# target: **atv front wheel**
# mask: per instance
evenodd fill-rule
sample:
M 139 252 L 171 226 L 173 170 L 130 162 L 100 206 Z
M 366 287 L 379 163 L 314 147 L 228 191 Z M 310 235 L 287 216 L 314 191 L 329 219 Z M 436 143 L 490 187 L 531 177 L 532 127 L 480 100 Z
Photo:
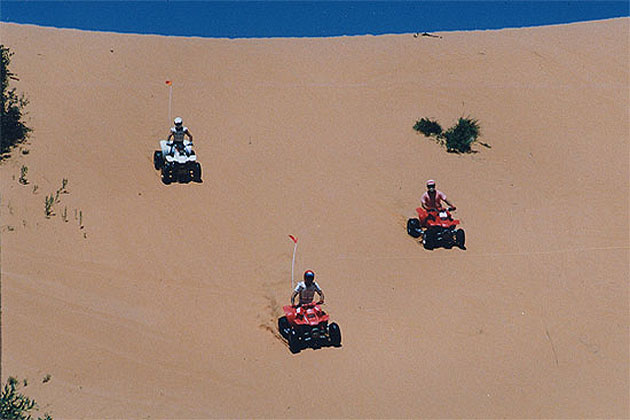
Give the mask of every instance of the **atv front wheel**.
M 278 318 L 278 330 L 281 335 L 284 339 L 288 339 L 291 329 L 290 325 L 286 316 L 285 316 Z
M 154 165 L 155 170 L 160 170 L 164 164 L 164 158 L 162 152 L 163 151 L 154 151 L 153 159 Z
M 407 230 L 408 234 L 414 238 L 418 238 L 422 235 L 422 231 L 420 227 L 420 222 L 418 218 L 410 218 L 407 222 Z
M 329 336 L 331 345 L 336 346 L 334 347 L 339 347 L 341 343 L 341 333 L 340 328 L 337 323 L 334 322 L 329 325 L 328 330 L 329 328 Z

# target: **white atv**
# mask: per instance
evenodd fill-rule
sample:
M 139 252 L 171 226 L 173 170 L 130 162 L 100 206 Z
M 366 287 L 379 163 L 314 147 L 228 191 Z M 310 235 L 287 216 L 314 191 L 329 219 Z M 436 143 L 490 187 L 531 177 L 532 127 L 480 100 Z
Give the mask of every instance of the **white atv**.
M 155 170 L 161 170 L 162 181 L 167 185 L 174 181 L 181 182 L 191 182 L 189 181 L 201 182 L 201 166 L 197 160 L 196 154 L 192 149 L 193 143 L 187 139 L 182 142 L 184 143 L 172 142 L 165 140 L 160 140 L 160 150 L 155 151 L 153 157 Z

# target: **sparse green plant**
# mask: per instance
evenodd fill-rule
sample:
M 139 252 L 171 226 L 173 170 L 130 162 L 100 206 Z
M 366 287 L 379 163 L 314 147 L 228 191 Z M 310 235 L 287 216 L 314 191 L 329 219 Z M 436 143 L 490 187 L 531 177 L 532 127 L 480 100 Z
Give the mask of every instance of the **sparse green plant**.
M 68 183 L 68 179 L 64 178 L 62 180 L 62 185 L 60 191 L 63 194 L 67 194 L 68 192 L 66 188 Z
M 83 220 L 82 211 L 79 211 L 79 225 L 80 229 L 84 229 L 82 228 L 84 227 L 82 222 Z
M 450 128 L 444 133 L 444 137 L 446 140 L 447 151 L 463 153 L 469 153 L 471 150 L 471 145 L 477 140 L 480 133 L 480 129 L 478 121 L 468 117 L 466 118 L 460 117 L 456 125 Z
M 38 190 L 39 186 L 38 188 L 38 185 L 34 184 L 33 187 L 33 194 L 36 194 Z
M 445 146 L 448 152 L 461 153 L 470 153 L 472 144 L 477 141 L 480 134 L 480 126 L 477 120 L 469 117 L 460 117 L 457 123 L 444 132 L 441 127 L 437 122 L 424 118 L 416 122 L 413 128 L 429 137 L 434 137 L 438 144 Z M 480 143 L 485 147 L 490 148 L 490 144 Z
M 53 205 L 55 201 L 55 200 L 52 194 L 46 196 L 45 201 L 45 213 L 47 218 L 49 218 L 54 214 L 53 211 Z
M 9 80 L 18 81 L 17 76 L 8 69 L 13 54 L 8 47 L 0 43 L 0 161 L 12 147 L 25 141 L 31 131 L 22 121 L 24 114 L 24 109 L 28 104 L 28 100 L 22 95 L 18 95 L 15 88 L 9 90 Z
M 50 374 L 46 374 L 43 379 L 42 382 L 45 383 L 49 382 L 51 380 L 51 376 Z
M 427 118 L 423 118 L 418 120 L 414 126 L 414 129 L 428 137 L 433 135 L 437 136 L 441 135 L 443 131 L 441 125 L 437 121 L 431 120 Z
M 27 185 L 29 182 L 26 177 L 27 177 L 28 171 L 28 167 L 23 165 L 22 165 L 20 169 L 20 176 L 18 180 L 20 184 L 25 185 Z
M 68 222 L 67 213 L 67 207 L 64 207 L 64 209 L 62 215 L 62 219 L 64 222 Z
M 32 419 L 30 412 L 33 410 L 37 410 L 38 406 L 34 400 L 22 394 L 19 390 L 19 383 L 17 379 L 11 376 L 10 376 L 4 386 L 0 394 L 0 419 L 23 420 L 28 420 Z M 49 414 L 45 414 L 43 419 L 39 418 L 41 420 L 52 420 Z M 27 381 L 24 379 L 24 385 L 27 386 Z

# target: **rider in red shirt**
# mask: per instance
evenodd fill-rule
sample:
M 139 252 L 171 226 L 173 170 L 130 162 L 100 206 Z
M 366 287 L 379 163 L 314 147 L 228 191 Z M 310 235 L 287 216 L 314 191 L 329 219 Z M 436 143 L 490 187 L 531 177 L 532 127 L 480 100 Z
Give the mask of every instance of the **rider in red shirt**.
M 442 192 L 436 189 L 436 184 L 434 180 L 431 179 L 426 182 L 427 192 L 424 193 L 421 199 L 421 204 L 424 211 L 419 215 L 421 224 L 423 227 L 429 214 L 428 211 L 431 210 L 438 210 L 442 209 L 442 201 L 446 203 L 451 209 L 451 210 L 455 210 L 455 206 L 447 200 L 446 195 Z

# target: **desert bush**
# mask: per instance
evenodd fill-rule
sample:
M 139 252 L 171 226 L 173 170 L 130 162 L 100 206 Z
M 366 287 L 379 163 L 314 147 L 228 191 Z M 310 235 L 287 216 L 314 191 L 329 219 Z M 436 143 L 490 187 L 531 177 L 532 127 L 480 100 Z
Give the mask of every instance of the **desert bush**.
M 457 124 L 447 130 L 444 134 L 447 150 L 453 152 L 467 153 L 471 151 L 471 144 L 476 141 L 480 133 L 480 128 L 477 120 L 470 118 L 466 118 L 460 117 Z
M 427 118 L 423 118 L 418 120 L 414 126 L 414 129 L 428 137 L 434 135 L 439 136 L 443 132 L 441 125 L 437 121 L 431 120 Z
M 31 131 L 22 121 L 24 114 L 24 107 L 28 104 L 28 100 L 22 95 L 18 95 L 15 88 L 9 90 L 9 80 L 19 80 L 8 68 L 13 54 L 8 47 L 0 43 L 0 158 L 14 146 L 25 141 Z
M 428 137 L 434 137 L 438 144 L 445 146 L 449 152 L 462 153 L 467 153 L 471 152 L 471 146 L 478 138 L 480 134 L 480 126 L 477 120 L 469 117 L 460 117 L 457 123 L 444 132 L 440 124 L 427 118 L 423 118 L 417 121 L 413 128 Z M 484 143 L 480 143 L 484 146 L 489 148 L 490 146 Z
M 10 376 L 0 393 L 0 419 L 19 420 L 30 420 L 32 417 L 29 412 L 37 408 L 37 403 L 33 400 L 19 392 L 18 387 L 18 380 L 15 378 Z M 41 420 L 53 420 L 47 413 L 44 418 L 38 418 Z M 25 387 L 28 381 L 24 381 Z

